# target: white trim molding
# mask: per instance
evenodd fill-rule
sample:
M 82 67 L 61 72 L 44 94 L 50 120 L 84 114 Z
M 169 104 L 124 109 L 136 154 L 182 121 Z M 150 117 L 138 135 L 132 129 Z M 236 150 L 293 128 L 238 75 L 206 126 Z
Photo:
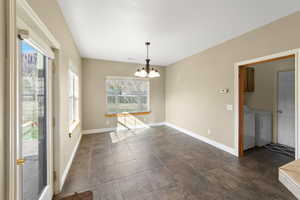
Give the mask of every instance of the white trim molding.
M 300 73 L 299 68 L 300 70 L 300 49 L 293 49 L 295 50 L 290 50 L 283 52 L 266 56 L 236 63 L 234 65 L 234 120 L 235 146 L 235 150 L 238 156 L 239 154 L 239 67 L 245 65 L 270 60 L 287 56 L 294 55 L 295 57 L 295 159 L 299 159 L 300 155 L 300 150 L 299 145 L 300 143 L 298 135 L 299 133 L 299 127 L 300 121 L 299 117 L 300 109 L 299 104 L 300 106 L 300 99 L 298 96 L 300 93 L 299 81 Z
M 279 169 L 279 181 L 287 188 L 288 188 L 291 193 L 298 199 L 300 199 L 300 185 L 290 177 L 281 169 Z
M 188 135 L 194 138 L 211 145 L 219 149 L 229 153 L 235 156 L 238 156 L 238 152 L 233 148 L 227 146 L 223 144 L 217 142 L 206 137 L 202 136 L 198 134 L 183 128 L 177 126 L 171 123 L 167 122 L 166 121 L 165 125 L 178 130 L 179 131 Z
M 69 171 L 73 162 L 74 159 L 77 151 L 79 147 L 80 141 L 81 143 L 82 134 L 80 134 L 79 138 L 72 153 L 70 158 L 64 171 L 62 174 L 62 175 L 59 180 L 60 180 L 59 183 L 59 190 L 61 191 L 65 182 L 66 179 Z
M 53 45 L 50 47 L 54 48 L 59 49 L 61 48 L 60 44 L 49 30 L 42 20 L 39 17 L 36 13 L 25 0 L 16 0 L 17 4 L 17 7 L 21 9 L 39 29 L 51 43 Z
M 17 126 L 16 122 L 17 120 L 16 109 L 17 111 L 17 92 L 16 88 L 17 84 L 17 46 L 16 20 L 16 0 L 5 0 L 6 6 L 6 41 L 7 39 L 6 48 L 6 63 L 7 67 L 6 74 L 5 91 L 6 89 L 5 107 L 5 111 L 7 114 L 5 118 L 5 130 L 7 134 L 6 141 L 7 141 L 6 166 L 6 172 L 7 176 L 6 181 L 5 195 L 7 200 L 14 200 L 18 198 L 17 187 L 17 168 L 16 164 L 17 154 L 16 148 L 17 146 L 16 142 Z
M 84 135 L 100 133 L 110 132 L 118 130 L 126 130 L 126 128 L 124 127 L 114 127 L 110 128 L 105 128 L 95 129 L 83 130 L 82 133 Z M 154 123 L 143 125 L 133 127 L 133 129 L 137 129 L 149 127 L 161 126 L 165 125 L 165 122 L 162 122 L 158 123 Z
M 94 129 L 86 130 L 82 130 L 82 134 L 85 135 L 91 134 L 102 133 L 115 131 L 117 128 L 102 128 L 98 129 Z
M 39 198 L 39 200 L 49 200 L 53 199 L 53 187 L 52 187 L 49 185 L 47 185 L 42 192 Z

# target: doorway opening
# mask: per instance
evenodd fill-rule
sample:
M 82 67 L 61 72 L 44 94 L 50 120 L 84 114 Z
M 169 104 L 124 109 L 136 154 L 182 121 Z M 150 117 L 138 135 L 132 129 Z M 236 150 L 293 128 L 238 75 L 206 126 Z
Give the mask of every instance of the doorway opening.
M 235 64 L 235 117 L 236 149 L 238 156 L 248 155 L 252 153 L 256 154 L 258 150 L 267 151 L 277 155 L 285 156 L 291 161 L 298 157 L 298 95 L 298 67 L 299 49 L 285 52 L 251 60 L 242 62 Z
M 276 60 L 250 65 L 240 67 L 240 81 L 244 83 L 240 95 L 243 95 L 243 102 L 241 102 L 243 111 L 243 126 L 243 152 L 249 153 L 264 148 L 269 151 L 287 156 L 293 158 L 294 160 L 295 154 L 294 146 L 295 148 L 295 60 L 294 56 L 283 58 Z

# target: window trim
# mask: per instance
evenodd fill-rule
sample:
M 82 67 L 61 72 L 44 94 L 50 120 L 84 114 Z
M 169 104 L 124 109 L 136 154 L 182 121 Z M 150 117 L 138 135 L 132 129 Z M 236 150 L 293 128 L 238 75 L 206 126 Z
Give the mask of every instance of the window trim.
M 129 112 L 119 113 L 105 114 L 106 117 L 121 117 L 135 115 L 146 115 L 151 114 L 151 111 L 146 111 L 148 112 L 131 112 L 131 113 Z
M 112 117 L 130 115 L 143 115 L 150 114 L 151 112 L 151 106 L 150 99 L 151 91 L 150 93 L 151 88 L 150 85 L 151 83 L 149 79 L 147 78 L 141 78 L 125 76 L 106 76 L 105 81 L 105 116 L 108 117 Z M 141 80 L 148 81 L 148 87 L 147 102 L 148 106 L 147 104 L 148 109 L 146 111 L 138 112 L 118 112 L 112 113 L 114 112 L 108 112 L 107 106 L 108 104 L 107 100 L 109 95 L 107 95 L 106 86 L 107 88 L 106 82 L 107 80 L 111 80 L 112 79 L 122 79 L 137 80 Z

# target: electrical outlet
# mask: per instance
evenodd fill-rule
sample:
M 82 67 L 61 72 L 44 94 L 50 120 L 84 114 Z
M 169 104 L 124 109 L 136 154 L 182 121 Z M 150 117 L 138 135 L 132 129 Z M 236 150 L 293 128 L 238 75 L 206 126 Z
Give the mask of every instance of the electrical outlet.
M 212 134 L 211 133 L 211 130 L 209 128 L 208 130 L 208 135 Z

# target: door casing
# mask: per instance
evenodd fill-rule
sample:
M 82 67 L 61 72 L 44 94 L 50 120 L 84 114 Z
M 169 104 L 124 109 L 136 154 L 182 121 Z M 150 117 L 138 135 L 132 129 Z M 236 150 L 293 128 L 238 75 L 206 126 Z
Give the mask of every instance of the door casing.
M 18 63 L 17 40 L 18 29 L 17 26 L 17 21 L 18 15 L 17 8 L 23 10 L 31 21 L 40 31 L 44 38 L 47 38 L 50 45 L 51 49 L 55 49 L 55 61 L 56 67 L 60 67 L 59 66 L 58 58 L 60 54 L 60 44 L 48 29 L 46 25 L 42 21 L 25 0 L 7 0 L 6 3 L 6 34 L 7 41 L 6 50 L 6 64 L 7 62 L 6 78 L 5 82 L 6 86 L 5 111 L 7 113 L 5 121 L 5 130 L 7 134 L 6 141 L 7 146 L 6 159 L 6 169 L 8 175 L 6 179 L 6 193 L 5 195 L 7 200 L 16 200 L 18 195 L 17 190 L 17 172 L 18 172 L 16 163 L 17 157 L 17 122 L 17 107 L 18 109 L 17 89 L 18 73 L 17 75 Z M 53 181 L 53 178 L 49 179 L 49 180 Z M 55 136 L 55 133 L 52 135 Z
M 298 105 L 300 105 L 300 98 L 298 98 L 298 94 L 300 94 L 300 89 L 299 82 L 300 72 L 299 74 L 300 64 L 299 62 L 300 58 L 300 49 L 291 50 L 254 59 L 244 61 L 234 64 L 234 120 L 235 142 L 235 152 L 237 156 L 244 156 L 243 145 L 243 116 L 244 94 L 241 90 L 242 83 L 244 77 L 239 75 L 244 68 L 250 65 L 278 60 L 287 58 L 294 57 L 295 61 L 295 159 L 298 159 L 300 155 L 300 149 L 299 145 L 300 143 L 298 135 L 299 131 L 299 127 L 300 123 L 299 118 L 300 109 Z

